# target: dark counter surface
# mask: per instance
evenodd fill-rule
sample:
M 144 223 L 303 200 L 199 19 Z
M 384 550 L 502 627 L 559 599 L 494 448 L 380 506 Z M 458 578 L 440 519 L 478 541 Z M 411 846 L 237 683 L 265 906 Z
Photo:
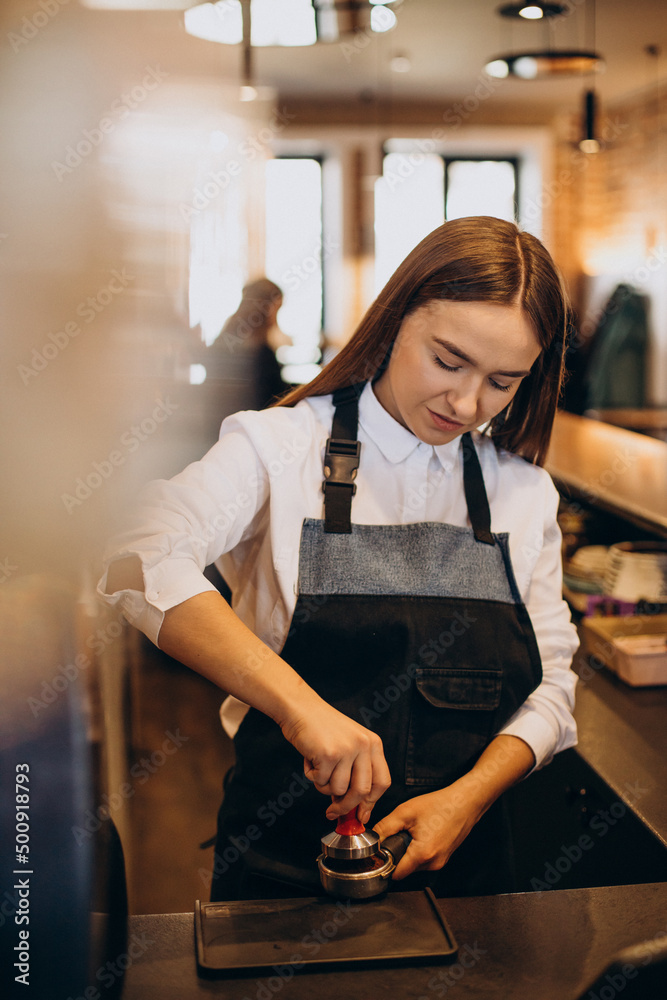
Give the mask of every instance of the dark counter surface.
M 200 978 L 196 969 L 193 913 L 133 916 L 129 923 L 130 955 L 136 954 L 126 973 L 121 1000 L 184 1000 L 206 996 L 240 1000 L 341 1000 L 373 1000 L 381 995 L 409 1000 L 450 996 L 483 1000 L 592 1000 L 619 995 L 630 997 L 637 982 L 629 978 L 589 993 L 588 988 L 620 949 L 648 940 L 656 950 L 667 941 L 667 882 L 553 890 L 484 897 L 440 900 L 440 907 L 459 945 L 458 962 L 393 968 L 294 972 L 283 965 L 283 976 Z M 579 676 L 575 714 L 579 728 L 578 754 L 666 847 L 667 835 L 667 687 L 638 689 L 629 687 L 604 668 L 596 669 L 580 652 L 574 663 Z M 657 1000 L 667 996 L 667 966 L 665 984 L 645 995 Z
M 667 442 L 595 420 L 561 411 L 556 414 L 551 442 L 545 466 L 564 496 L 577 497 L 630 521 L 651 532 L 667 539 Z
M 488 1000 L 574 1000 L 589 986 L 618 950 L 647 939 L 661 945 L 667 935 L 667 883 L 636 885 L 443 900 L 439 904 L 459 944 L 457 963 L 389 969 L 380 968 L 326 972 L 302 971 L 290 977 L 288 966 L 283 967 L 283 976 L 203 979 L 196 974 L 193 914 L 135 916 L 130 919 L 129 934 L 142 942 L 135 950 L 141 953 L 127 970 L 121 1000 L 184 1000 L 206 996 L 242 1000 L 272 1000 L 273 996 L 301 1000 L 373 1000 L 383 993 L 388 997 L 409 1000 L 450 995 Z
M 663 844 L 667 847 L 667 686 L 639 688 L 630 687 L 605 668 L 594 669 L 580 654 L 574 661 L 580 677 L 576 692 L 575 716 L 579 732 L 578 755 L 592 768 Z

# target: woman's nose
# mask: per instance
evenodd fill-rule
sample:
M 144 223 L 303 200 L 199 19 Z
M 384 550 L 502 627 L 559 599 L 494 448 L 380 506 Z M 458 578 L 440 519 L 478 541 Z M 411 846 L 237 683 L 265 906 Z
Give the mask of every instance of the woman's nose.
M 457 419 L 462 421 L 466 418 L 474 418 L 478 409 L 479 396 L 481 387 L 475 379 L 461 381 L 455 389 L 450 389 L 447 393 L 447 399 L 450 406 L 454 411 L 453 416 Z

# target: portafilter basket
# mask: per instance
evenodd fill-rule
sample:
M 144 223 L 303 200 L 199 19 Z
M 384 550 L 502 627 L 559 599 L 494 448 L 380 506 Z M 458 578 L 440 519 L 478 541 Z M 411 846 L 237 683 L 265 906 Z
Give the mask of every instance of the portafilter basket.
M 365 899 L 384 894 L 388 889 L 392 873 L 412 840 L 407 830 L 391 836 L 380 844 L 378 834 L 368 830 L 356 819 L 354 810 L 346 816 L 339 819 L 336 829 L 321 838 L 322 852 L 317 860 L 321 883 L 327 894 L 341 898 Z

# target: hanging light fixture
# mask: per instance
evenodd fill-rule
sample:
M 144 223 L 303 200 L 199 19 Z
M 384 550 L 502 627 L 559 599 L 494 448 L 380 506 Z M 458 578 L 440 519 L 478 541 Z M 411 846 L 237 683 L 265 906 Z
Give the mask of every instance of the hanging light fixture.
M 597 96 L 592 82 L 584 92 L 583 99 L 583 133 L 578 148 L 585 154 L 597 154 L 600 150 L 601 146 L 597 136 Z M 588 20 L 587 33 L 591 47 L 595 49 L 596 29 L 596 0 L 589 0 L 586 10 Z
M 361 32 L 383 33 L 391 30 L 397 23 L 396 15 L 390 6 L 395 0 L 279 0 L 219 0 L 215 2 L 199 3 L 184 11 L 184 24 L 186 33 L 205 40 L 242 47 L 242 66 L 239 99 L 244 102 L 256 100 L 270 89 L 256 86 L 254 75 L 254 51 L 257 47 L 278 46 L 300 47 L 313 45 L 319 42 L 337 42 L 346 37 Z
M 582 75 L 597 72 L 604 66 L 604 60 L 593 49 L 585 50 L 574 49 L 562 50 L 548 45 L 544 49 L 510 53 L 497 56 L 487 62 L 484 68 L 488 75 L 497 78 L 515 77 L 519 79 L 530 80 Z M 553 19 L 562 16 L 569 8 L 562 4 L 554 3 L 521 3 L 504 5 L 496 10 L 499 15 L 506 18 L 529 20 L 544 20 L 549 27 Z
M 278 46 L 307 46 L 322 42 L 334 43 L 358 31 L 367 30 L 380 33 L 388 31 L 396 25 L 397 19 L 390 6 L 395 0 L 279 0 L 218 0 L 218 2 L 199 3 L 184 12 L 185 32 L 196 37 L 225 44 L 240 44 L 243 40 L 243 8 L 250 8 L 252 25 L 250 43 L 253 47 Z
M 530 80 L 581 75 L 599 71 L 604 63 L 601 57 L 593 52 L 578 50 L 543 50 L 507 54 L 494 57 L 484 67 L 488 75 L 498 78 L 513 76 L 519 79 Z
M 589 154 L 597 153 L 600 149 L 600 143 L 596 136 L 596 116 L 597 104 L 596 95 L 594 90 L 587 90 L 584 95 L 583 114 L 584 125 L 583 132 L 583 136 L 579 143 L 579 147 L 582 152 Z
M 518 4 L 507 4 L 499 8 L 498 12 L 501 16 L 513 18 L 521 17 L 527 20 L 537 20 L 546 17 L 553 17 L 563 14 L 567 9 L 565 5 L 554 3 L 520 3 Z

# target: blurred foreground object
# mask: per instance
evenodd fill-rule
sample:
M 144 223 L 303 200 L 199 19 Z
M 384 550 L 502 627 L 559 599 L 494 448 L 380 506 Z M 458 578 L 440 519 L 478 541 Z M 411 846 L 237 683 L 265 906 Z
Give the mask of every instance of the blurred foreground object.
M 49 997 L 81 996 L 90 984 L 104 982 L 106 997 L 117 997 L 122 981 L 122 960 L 126 955 L 127 904 L 122 850 L 111 818 L 92 824 L 89 817 L 96 815 L 95 770 L 85 672 L 91 661 L 76 651 L 75 594 L 61 578 L 31 575 L 8 582 L 0 592 L 0 769 L 4 791 L 0 803 L 0 838 L 5 846 L 2 859 L 3 902 L 1 909 L 3 981 L 15 984 L 14 996 L 21 985 L 33 987 L 32 996 Z

